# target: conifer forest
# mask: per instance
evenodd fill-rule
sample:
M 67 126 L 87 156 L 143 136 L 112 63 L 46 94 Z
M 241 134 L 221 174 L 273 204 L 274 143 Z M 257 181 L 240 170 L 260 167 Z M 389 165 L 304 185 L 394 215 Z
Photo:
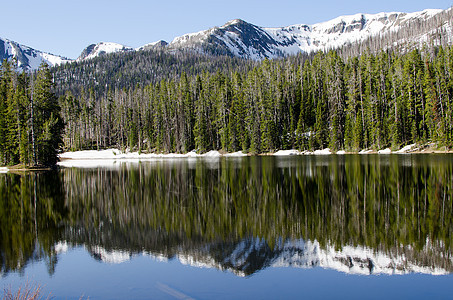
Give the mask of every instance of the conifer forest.
M 451 148 L 453 140 L 452 115 L 453 87 L 453 46 L 439 46 L 403 52 L 389 50 L 377 52 L 365 51 L 359 56 L 346 57 L 339 50 L 258 62 L 231 58 L 214 58 L 210 61 L 186 54 L 186 63 L 179 65 L 169 62 L 153 50 L 148 52 L 162 60 L 154 60 L 153 71 L 157 76 L 122 80 L 121 71 L 114 77 L 93 78 L 101 84 L 72 84 L 68 71 L 95 65 L 99 59 L 77 66 L 66 65 L 51 69 L 44 66 L 35 74 L 17 73 L 9 62 L 1 65 L 0 106 L 0 151 L 2 164 L 53 164 L 56 160 L 56 149 L 67 150 L 100 149 L 115 147 L 145 152 L 183 153 L 194 150 L 200 153 L 212 150 L 239 151 L 258 154 L 284 149 L 311 150 L 329 148 L 333 151 L 394 148 L 413 143 L 433 143 Z
M 189 75 L 183 72 L 181 76 L 162 79 L 142 87 L 136 86 L 127 88 L 103 89 L 101 93 L 94 88 L 65 93 L 60 97 L 61 113 L 66 125 L 64 138 L 66 150 L 99 149 L 114 146 L 144 151 L 184 153 L 193 150 L 204 152 L 211 150 L 240 151 L 255 153 L 271 152 L 280 149 L 314 150 L 328 147 L 332 150 L 359 151 L 363 149 L 382 149 L 386 147 L 396 148 L 411 143 L 437 143 L 448 147 L 452 147 L 453 55 L 453 47 L 416 50 L 403 54 L 382 51 L 375 54 L 365 53 L 360 56 L 345 58 L 335 51 L 307 56 L 300 55 L 279 60 L 265 60 L 259 63 L 245 62 L 239 71 L 234 66 L 215 72 L 201 72 Z

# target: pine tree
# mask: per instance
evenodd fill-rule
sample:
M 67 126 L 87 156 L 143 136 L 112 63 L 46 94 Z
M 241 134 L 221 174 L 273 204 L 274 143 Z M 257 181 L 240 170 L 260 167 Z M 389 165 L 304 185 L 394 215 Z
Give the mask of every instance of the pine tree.
M 33 97 L 35 105 L 35 110 L 34 119 L 36 140 L 37 158 L 35 164 L 49 166 L 55 164 L 58 159 L 57 154 L 59 149 L 62 144 L 63 122 L 60 116 L 60 107 L 58 104 L 57 98 L 52 90 L 52 76 L 47 64 L 42 64 L 39 69 L 36 78 Z

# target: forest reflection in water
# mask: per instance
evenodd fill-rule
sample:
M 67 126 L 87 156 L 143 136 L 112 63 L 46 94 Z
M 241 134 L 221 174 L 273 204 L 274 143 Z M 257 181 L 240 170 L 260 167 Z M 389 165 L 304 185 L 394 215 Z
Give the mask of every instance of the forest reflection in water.
M 328 156 L 226 158 L 210 160 L 195 159 L 149 161 L 132 163 L 119 161 L 107 168 L 68 168 L 52 172 L 24 174 L 0 174 L 1 270 L 3 275 L 13 272 L 24 272 L 29 261 L 44 260 L 51 275 L 55 270 L 61 246 L 84 245 L 94 258 L 105 261 L 123 259 L 145 254 L 166 259 L 177 258 L 191 264 L 213 267 L 246 276 L 271 266 L 322 267 L 362 274 L 423 272 L 433 274 L 452 273 L 453 159 L 447 155 L 332 155 Z

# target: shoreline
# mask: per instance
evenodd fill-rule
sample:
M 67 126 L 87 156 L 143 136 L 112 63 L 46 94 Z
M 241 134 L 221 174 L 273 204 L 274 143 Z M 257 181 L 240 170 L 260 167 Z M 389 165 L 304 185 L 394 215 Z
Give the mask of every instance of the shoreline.
M 230 153 L 228 152 L 214 150 L 201 154 L 199 154 L 194 151 L 188 152 L 184 154 L 178 153 L 145 153 L 131 152 L 127 150 L 123 152 L 119 149 L 113 148 L 102 150 L 85 150 L 69 152 L 64 152 L 59 155 L 60 162 L 70 160 L 125 160 L 144 159 L 142 160 L 159 159 L 188 158 L 208 158 L 231 157 L 262 156 L 291 156 L 314 155 L 350 155 L 377 154 L 381 155 L 400 154 L 444 154 L 453 153 L 453 150 L 441 150 L 431 147 L 421 147 L 414 144 L 402 147 L 401 149 L 394 151 L 388 148 L 380 150 L 364 150 L 357 152 L 346 151 L 342 150 L 334 152 L 328 148 L 320 150 L 310 151 L 300 151 L 295 149 L 287 150 L 279 150 L 275 152 L 270 152 L 257 154 L 249 153 L 244 153 L 240 151 Z
M 313 156 L 329 156 L 336 155 L 340 156 L 349 155 L 380 155 L 384 156 L 395 155 L 412 155 L 437 153 L 442 154 L 453 153 L 451 150 L 447 152 L 443 151 L 413 149 L 403 148 L 397 151 L 390 151 L 390 149 L 386 149 L 379 151 L 375 151 L 371 150 L 358 152 L 350 152 L 340 151 L 333 153 L 328 149 L 312 151 L 282 150 L 271 153 L 253 154 L 247 154 L 240 152 L 228 153 L 216 151 L 210 151 L 204 154 L 198 154 L 193 151 L 185 154 L 177 154 L 173 153 L 163 154 L 158 154 L 154 153 L 148 154 L 140 154 L 137 152 L 126 152 L 124 153 L 117 149 L 76 151 L 74 152 L 67 152 L 60 154 L 60 162 L 57 163 L 58 166 L 64 168 L 107 168 L 116 167 L 123 163 L 138 163 L 147 161 L 151 162 L 166 161 L 179 161 L 184 160 L 193 161 L 201 159 L 207 162 L 216 162 L 221 158 L 238 158 L 254 156 L 272 156 L 277 157 L 302 156 L 306 155 Z
M 251 156 L 274 156 L 279 157 L 312 155 L 317 156 L 340 155 L 366 155 L 370 154 L 374 155 L 413 154 L 446 154 L 453 153 L 453 150 L 440 150 L 431 144 L 427 146 L 412 144 L 403 147 L 395 152 L 388 148 L 380 150 L 363 150 L 359 152 L 347 152 L 343 150 L 333 152 L 328 148 L 320 150 L 310 151 L 301 151 L 293 149 L 289 150 L 279 150 L 275 152 L 271 152 L 258 154 L 244 153 L 241 151 L 230 153 L 214 150 L 203 154 L 198 154 L 194 151 L 183 154 L 173 153 L 145 153 L 131 152 L 127 150 L 123 153 L 120 149 L 113 148 L 102 150 L 85 150 L 70 152 L 64 152 L 59 155 L 60 160 L 57 164 L 58 167 L 100 167 L 113 164 L 117 162 L 130 162 L 147 161 L 171 159 L 216 159 L 224 157 L 237 158 Z M 37 172 L 50 170 L 52 168 L 27 168 L 23 166 L 17 166 L 5 167 L 0 167 L 0 174 L 7 173 Z

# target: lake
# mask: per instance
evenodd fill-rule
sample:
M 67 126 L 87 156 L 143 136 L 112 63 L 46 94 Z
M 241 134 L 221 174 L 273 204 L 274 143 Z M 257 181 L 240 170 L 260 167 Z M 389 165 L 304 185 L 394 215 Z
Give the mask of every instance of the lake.
M 395 298 L 450 298 L 453 291 L 453 155 L 444 154 L 392 155 L 349 155 L 222 158 L 165 159 L 149 161 L 109 161 L 95 167 L 72 167 L 50 172 L 21 174 L 0 174 L 1 286 L 15 290 L 28 282 L 43 286 L 43 295 L 61 299 L 206 299 Z

